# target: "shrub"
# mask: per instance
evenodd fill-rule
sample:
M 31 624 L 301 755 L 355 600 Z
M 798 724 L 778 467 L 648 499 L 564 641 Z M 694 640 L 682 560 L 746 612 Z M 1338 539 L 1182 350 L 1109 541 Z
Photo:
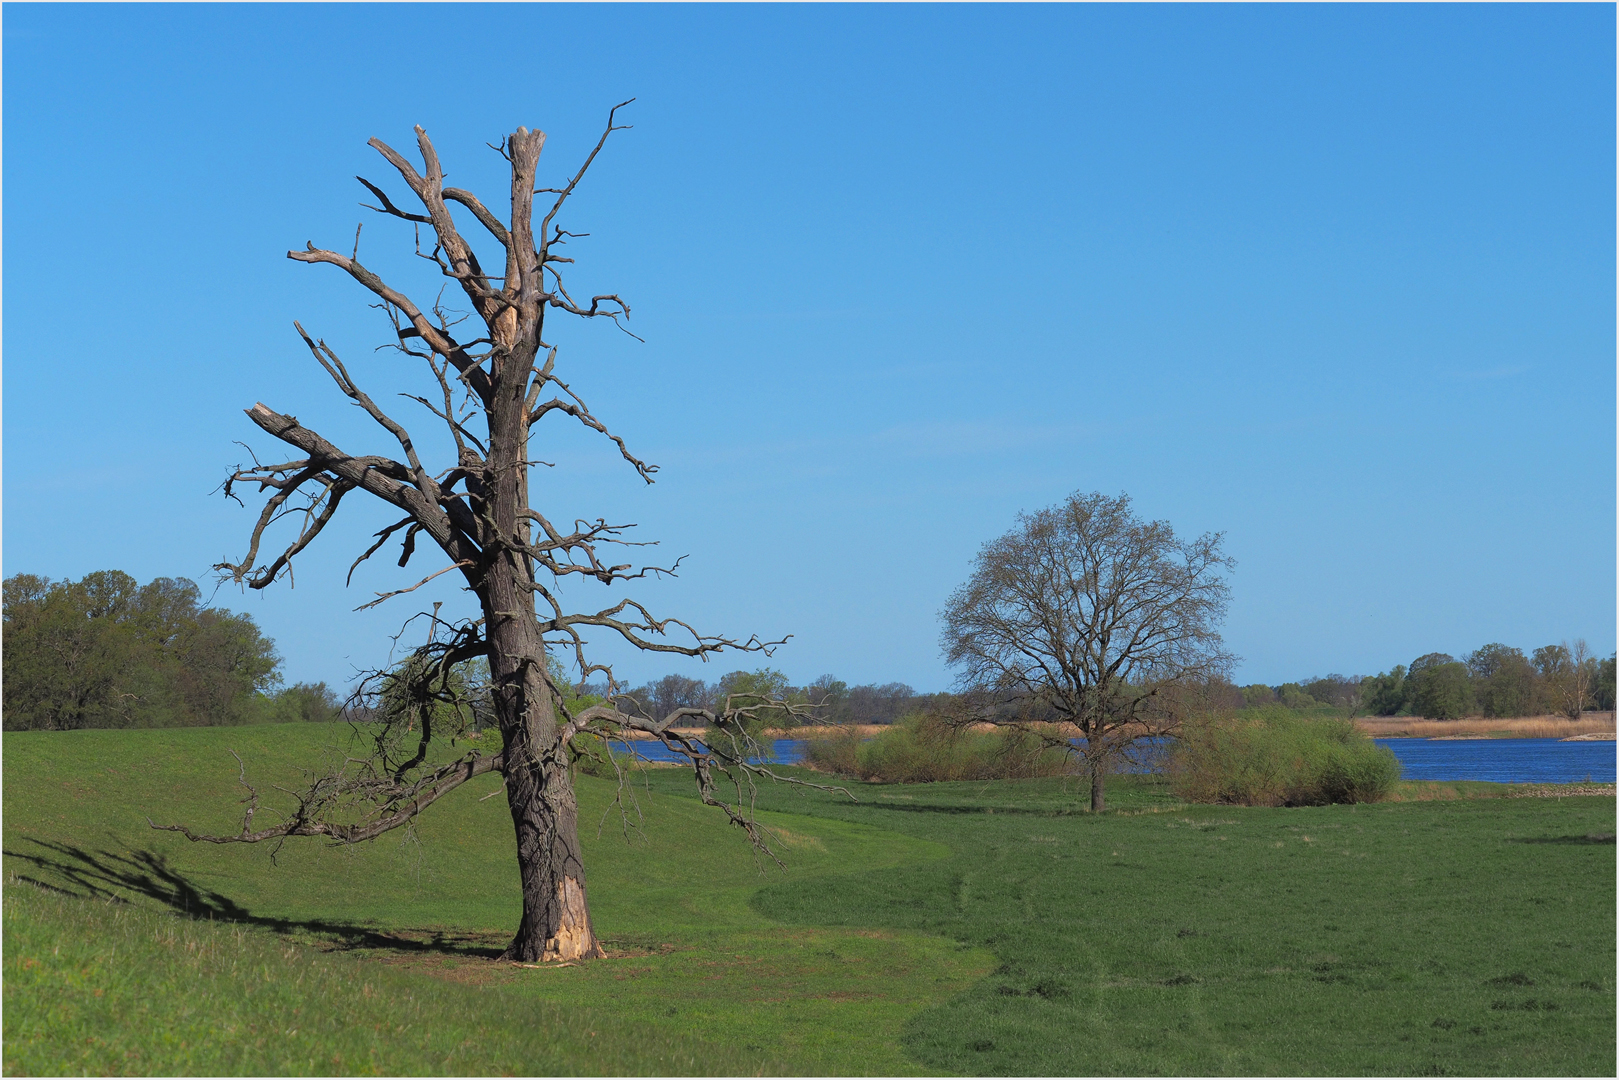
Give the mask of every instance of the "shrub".
M 817 770 L 847 777 L 860 776 L 858 751 L 860 741 L 854 731 L 838 731 L 831 734 L 812 738 L 806 741 L 804 763 Z
M 1072 770 L 1069 753 L 1060 748 L 1049 748 L 1035 733 L 1006 729 L 985 732 L 965 729 L 931 714 L 911 714 L 874 738 L 861 743 L 851 731 L 809 741 L 806 751 L 806 763 L 817 769 L 866 780 L 903 783 L 954 780 L 1013 779 L 1066 774 Z
M 311 683 L 298 683 L 283 689 L 272 697 L 266 697 L 263 701 L 261 711 L 263 718 L 271 722 L 304 722 L 329 723 L 341 719 L 343 703 L 325 682 Z
M 1266 806 L 1294 806 L 1377 801 L 1387 796 L 1401 772 L 1393 752 L 1378 746 L 1349 720 L 1300 719 L 1278 708 L 1243 717 L 1209 718 L 1187 724 L 1170 768 L 1176 792 L 1191 801 Z

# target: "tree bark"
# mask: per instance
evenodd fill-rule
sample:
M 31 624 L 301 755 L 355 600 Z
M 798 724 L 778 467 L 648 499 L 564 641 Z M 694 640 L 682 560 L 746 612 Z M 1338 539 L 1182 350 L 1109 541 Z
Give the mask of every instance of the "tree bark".
M 546 664 L 543 642 L 529 607 L 507 606 L 497 598 L 507 595 L 515 602 L 518 589 L 508 562 L 502 588 L 490 588 L 491 611 L 491 672 L 495 685 L 495 712 L 505 743 L 505 783 L 515 834 L 524 912 L 519 929 L 501 959 L 531 962 L 585 959 L 604 956 L 589 918 L 585 874 L 578 840 L 577 803 L 551 691 L 543 675 Z
M 1105 799 L 1105 780 L 1107 769 L 1107 759 L 1105 755 L 1098 755 L 1090 760 L 1091 788 L 1090 808 L 1093 813 L 1098 813 L 1106 810 Z
M 584 868 L 577 835 L 577 806 L 568 769 L 549 769 L 549 775 L 526 764 L 507 770 L 508 802 L 516 833 L 518 863 L 523 896 L 523 914 L 519 929 L 501 959 L 530 962 L 568 961 L 605 956 L 594 934 L 588 910 Z

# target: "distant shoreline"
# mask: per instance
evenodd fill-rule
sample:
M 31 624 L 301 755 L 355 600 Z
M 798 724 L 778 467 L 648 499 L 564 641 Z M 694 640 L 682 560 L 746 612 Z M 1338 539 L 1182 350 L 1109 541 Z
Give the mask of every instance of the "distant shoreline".
M 1592 741 L 1615 738 L 1615 713 L 1610 711 L 1584 713 L 1578 720 L 1556 715 L 1510 718 L 1471 717 L 1453 720 L 1441 720 L 1418 717 L 1357 717 L 1354 722 L 1363 732 L 1376 738 L 1471 739 L 1511 737 L 1524 738 L 1586 739 Z

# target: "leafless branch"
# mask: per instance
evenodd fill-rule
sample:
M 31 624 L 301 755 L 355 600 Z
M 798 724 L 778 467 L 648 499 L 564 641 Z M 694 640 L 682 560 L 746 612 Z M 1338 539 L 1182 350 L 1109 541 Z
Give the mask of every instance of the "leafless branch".
M 808 718 L 813 707 L 785 700 L 747 695 L 729 696 L 720 712 L 682 707 L 659 720 L 608 705 L 591 706 L 572 716 L 566 729 L 568 737 L 587 732 L 609 740 L 634 732 L 653 737 L 668 750 L 684 759 L 694 772 L 701 801 L 724 811 L 732 824 L 743 830 L 756 849 L 779 862 L 753 812 L 756 778 L 838 793 L 858 802 L 854 795 L 842 786 L 822 784 L 777 772 L 764 763 L 768 756 L 749 731 L 763 713 Z M 675 725 L 705 727 L 708 732 L 706 743 L 675 729 Z M 728 801 L 718 796 L 718 776 L 730 782 L 736 798 Z
M 630 452 L 624 440 L 612 432 L 592 414 L 586 405 L 568 386 L 551 376 L 548 380 L 555 383 L 573 400 L 567 401 L 556 398 L 531 408 L 528 421 L 531 427 L 550 412 L 557 411 L 573 417 L 587 427 L 609 438 L 619 449 L 622 457 L 634 467 L 645 482 L 649 484 L 654 483 L 653 476 L 658 470 L 658 466 L 646 463 Z
M 417 583 L 406 588 L 378 594 L 376 599 L 353 609 L 357 611 L 365 610 L 378 605 L 393 597 L 414 591 L 438 577 L 455 569 L 470 567 L 476 565 L 472 560 L 463 560 L 442 569 L 428 576 Z
M 627 130 L 630 126 L 615 126 L 614 121 L 617 111 L 636 100 L 631 98 L 614 106 L 610 111 L 606 127 L 597 143 L 577 172 L 563 189 L 538 189 L 533 193 L 555 193 L 557 197 L 551 209 L 546 215 L 537 231 L 543 239 L 553 220 L 592 164 L 612 132 L 616 130 Z M 539 253 L 543 264 L 545 260 L 547 252 L 543 246 Z
M 289 251 L 287 258 L 306 263 L 328 263 L 344 270 L 373 293 L 405 315 L 416 334 L 435 352 L 444 357 L 466 378 L 473 389 L 486 401 L 490 390 L 488 376 L 452 337 L 434 326 L 408 297 L 387 285 L 382 279 L 354 259 L 323 249 L 316 249 L 311 242 L 303 252 Z
M 182 833 L 189 841 L 219 844 L 254 843 L 291 836 L 324 836 L 344 845 L 362 842 L 412 822 L 425 809 L 469 780 L 504 767 L 504 754 L 482 755 L 475 752 L 440 767 L 409 783 L 378 775 L 364 767 L 366 762 L 350 758 L 345 765 L 362 767 L 359 775 L 351 775 L 345 770 L 319 781 L 308 792 L 293 792 L 299 804 L 280 825 L 252 830 L 252 815 L 258 809 L 256 791 L 239 832 L 231 835 L 200 833 L 182 824 L 159 825 L 146 817 L 151 828 Z M 328 820 L 327 814 L 354 806 L 371 812 L 352 822 Z

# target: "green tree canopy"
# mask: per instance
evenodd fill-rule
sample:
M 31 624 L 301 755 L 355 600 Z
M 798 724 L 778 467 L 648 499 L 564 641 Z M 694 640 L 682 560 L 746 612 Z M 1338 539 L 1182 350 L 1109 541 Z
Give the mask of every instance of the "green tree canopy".
M 280 684 L 279 656 L 248 615 L 200 606 L 198 586 L 183 578 L 157 578 L 143 587 L 127 574 L 116 570 L 92 572 L 76 582 L 20 573 L 3 581 L 4 675 L 4 727 L 8 730 L 211 725 L 241 723 L 262 718 L 262 693 Z
M 1448 655 L 1435 653 L 1426 655 L 1413 662 L 1407 681 L 1407 699 L 1414 714 L 1433 719 L 1455 719 L 1475 713 L 1477 706 L 1468 667 Z
M 1248 707 L 1258 707 L 1271 704 L 1276 701 L 1276 694 L 1271 686 L 1263 684 L 1252 684 L 1241 688 L 1244 705 Z
M 1596 709 L 1606 711 L 1615 710 L 1616 686 L 1616 655 L 1606 659 L 1597 661 L 1595 675 L 1592 688 L 1593 704 Z
M 1483 646 L 1468 656 L 1466 662 L 1474 681 L 1478 705 L 1487 717 L 1511 717 L 1531 715 L 1538 711 L 1539 689 L 1537 672 L 1521 650 L 1499 643 L 1492 643 Z
M 1406 668 L 1402 665 L 1397 665 L 1390 671 L 1374 676 L 1368 676 L 1362 680 L 1362 694 L 1366 710 L 1373 715 L 1392 716 L 1400 712 L 1406 702 Z
M 723 676 L 714 687 L 714 711 L 719 712 L 740 707 L 757 707 L 772 701 L 789 701 L 794 704 L 803 704 L 802 694 L 795 693 L 786 676 L 780 671 L 766 667 L 752 672 L 734 671 Z M 783 728 L 795 725 L 798 721 L 786 711 L 778 708 L 761 709 L 746 722 L 750 736 L 769 728 Z
M 1301 685 L 1295 682 L 1289 682 L 1277 687 L 1275 691 L 1276 697 L 1286 708 L 1297 709 L 1309 708 L 1319 703 Z

